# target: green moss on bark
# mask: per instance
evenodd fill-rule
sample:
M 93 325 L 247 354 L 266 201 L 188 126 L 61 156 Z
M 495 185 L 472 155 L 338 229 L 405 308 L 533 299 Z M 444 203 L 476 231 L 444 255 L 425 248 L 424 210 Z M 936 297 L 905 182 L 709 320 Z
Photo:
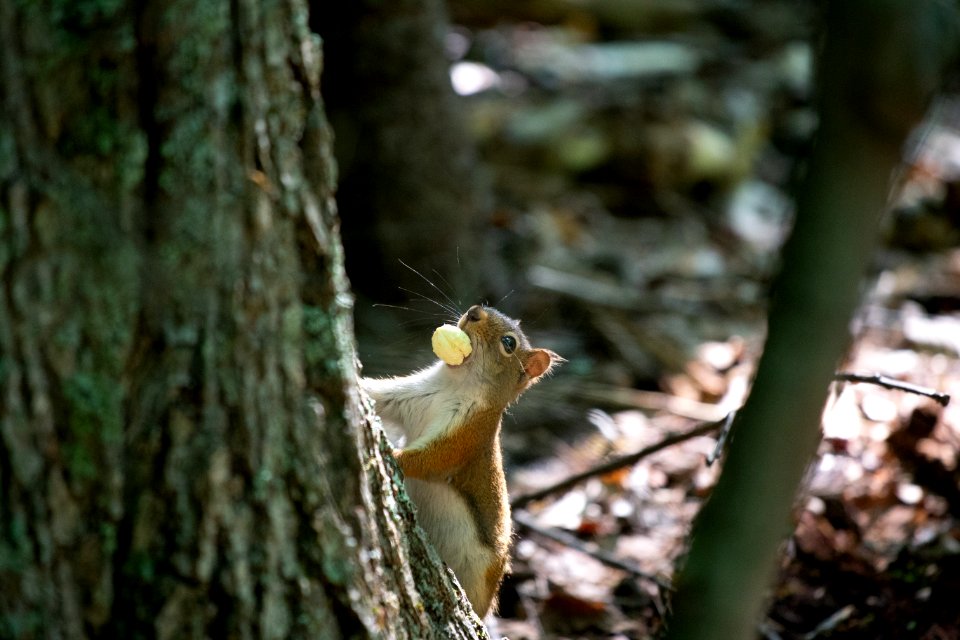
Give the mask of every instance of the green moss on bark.
M 93 482 L 101 472 L 107 457 L 104 448 L 120 446 L 122 437 L 123 413 L 123 391 L 117 380 L 82 373 L 78 373 L 64 381 L 63 391 L 66 407 L 69 431 L 62 445 L 66 454 L 67 468 L 73 480 L 79 483 Z

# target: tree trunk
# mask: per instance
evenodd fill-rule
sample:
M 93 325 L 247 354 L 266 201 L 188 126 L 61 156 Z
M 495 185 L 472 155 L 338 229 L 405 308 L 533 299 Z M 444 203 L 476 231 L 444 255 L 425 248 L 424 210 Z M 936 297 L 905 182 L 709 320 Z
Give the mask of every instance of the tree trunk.
M 312 16 L 325 44 L 324 92 L 328 111 L 336 133 L 336 151 L 342 175 L 338 198 L 343 208 L 343 238 L 347 251 L 347 270 L 356 291 L 380 302 L 406 300 L 404 289 L 415 291 L 430 289 L 419 276 L 401 266 L 401 260 L 446 287 L 450 296 L 479 296 L 478 283 L 482 272 L 496 256 L 485 248 L 479 216 L 481 205 L 476 157 L 450 83 L 444 39 L 449 29 L 443 0 L 360 0 L 337 2 L 311 0 Z
M 302 0 L 149 0 L 145 2 L 0 2 L 0 544 L 0 637 L 31 638 L 348 637 L 473 638 L 484 632 L 417 528 L 383 440 L 371 428 L 371 409 L 356 393 L 351 305 L 337 229 L 330 138 L 319 95 L 320 51 Z
M 949 64 L 956 59 L 957 12 L 949 5 L 898 0 L 850 0 L 829 5 L 826 10 L 826 30 L 819 68 L 819 132 L 798 202 L 797 221 L 783 252 L 783 265 L 775 285 L 769 320 L 769 333 L 750 396 L 738 417 L 721 479 L 696 523 L 688 562 L 680 575 L 667 639 L 674 640 L 737 640 L 754 637 L 778 549 L 788 529 L 796 489 L 819 441 L 819 421 L 831 380 L 849 342 L 849 323 L 858 300 L 862 278 L 875 251 L 878 222 L 908 134 L 919 123 Z

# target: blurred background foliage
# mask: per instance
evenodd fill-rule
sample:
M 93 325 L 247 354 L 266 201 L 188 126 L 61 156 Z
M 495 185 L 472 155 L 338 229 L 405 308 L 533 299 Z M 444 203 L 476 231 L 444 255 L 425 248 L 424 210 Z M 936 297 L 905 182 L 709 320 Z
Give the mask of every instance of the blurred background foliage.
M 437 3 L 357 4 L 316 21 L 326 42 L 325 98 L 335 126 L 341 174 L 339 199 L 351 279 L 359 296 L 358 326 L 390 344 L 390 328 L 420 320 L 417 312 L 367 311 L 372 303 L 399 303 L 427 313 L 443 311 L 418 296 L 444 302 L 443 293 L 464 306 L 479 300 L 495 304 L 523 319 L 576 359 L 568 369 L 596 374 L 600 361 L 620 363 L 600 379 L 649 387 L 666 371 L 676 370 L 703 339 L 741 333 L 702 319 L 705 307 L 751 324 L 762 310 L 765 285 L 791 214 L 789 190 L 816 124 L 810 100 L 812 5 L 808 2 L 696 2 L 597 2 L 451 3 L 449 25 Z M 400 370 L 411 365 L 411 347 L 384 354 L 362 353 L 371 366 Z M 394 356 L 395 363 L 373 364 Z
M 814 67 L 822 29 L 822 4 L 811 0 L 480 0 L 363 2 L 315 4 L 315 27 L 325 39 L 324 98 L 334 127 L 341 176 L 338 197 L 349 275 L 354 288 L 360 357 L 367 375 L 401 374 L 430 363 L 429 335 L 433 328 L 478 301 L 521 319 L 530 338 L 569 359 L 556 376 L 524 397 L 505 422 L 504 443 L 515 493 L 697 421 L 715 419 L 743 401 L 764 337 L 769 285 L 788 231 L 816 127 Z M 906 148 L 864 303 L 857 316 L 851 367 L 864 366 L 948 391 L 957 390 L 960 317 L 960 102 L 949 85 Z M 836 390 L 834 405 L 859 407 L 857 416 L 827 414 L 827 472 L 849 462 L 858 468 L 859 490 L 825 480 L 813 508 L 797 516 L 827 542 L 801 528 L 796 535 L 816 562 L 837 560 L 880 571 L 912 534 L 897 526 L 878 533 L 867 527 L 889 515 L 889 496 L 916 486 L 909 462 L 890 463 L 886 436 L 907 428 L 930 407 L 896 395 Z M 565 496 L 539 514 L 542 522 L 569 530 L 602 547 L 617 549 L 650 571 L 670 574 L 692 516 L 717 475 L 701 463 L 711 443 L 697 441 L 619 477 Z M 518 545 L 515 579 L 507 584 L 502 612 L 531 637 L 574 632 L 557 609 L 578 605 L 588 628 L 615 635 L 620 614 L 656 629 L 657 598 L 621 575 L 560 571 L 524 541 Z M 784 568 L 801 587 L 779 586 L 788 613 L 770 615 L 773 637 L 792 637 L 790 623 L 809 632 L 844 604 L 823 601 L 796 555 Z M 850 527 L 855 520 L 858 539 L 879 537 L 887 555 L 863 557 L 835 537 Z M 960 441 L 956 409 L 936 413 L 936 442 L 947 449 Z M 960 541 L 954 513 L 933 498 L 938 539 Z M 908 58 L 923 71 L 954 42 L 931 24 L 929 58 Z M 929 517 L 928 488 L 904 502 L 913 518 Z M 528 586 L 547 575 L 551 588 Z M 858 615 L 847 612 L 827 632 Z M 625 637 L 644 637 L 634 626 Z

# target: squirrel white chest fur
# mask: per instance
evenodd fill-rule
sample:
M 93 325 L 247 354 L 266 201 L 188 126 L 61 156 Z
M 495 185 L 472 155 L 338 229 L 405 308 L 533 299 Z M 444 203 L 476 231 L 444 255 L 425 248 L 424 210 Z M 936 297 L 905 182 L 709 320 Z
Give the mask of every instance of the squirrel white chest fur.
M 562 359 L 549 350 L 533 348 L 519 328 L 519 323 L 491 308 L 473 306 L 460 319 L 457 326 L 469 336 L 472 351 L 460 365 L 452 366 L 439 361 L 427 368 L 402 377 L 361 380 L 361 385 L 376 402 L 376 408 L 394 445 L 403 444 L 393 452 L 405 477 L 406 486 L 418 509 L 418 520 L 443 560 L 453 569 L 478 615 L 488 612 L 507 566 L 511 531 L 509 508 L 499 438 L 502 414 L 510 403 Z
M 480 387 L 471 377 L 451 375 L 443 361 L 437 361 L 433 365 L 404 377 L 377 379 L 364 379 L 362 385 L 377 402 L 377 411 L 391 440 L 396 444 L 403 437 L 405 448 L 414 448 L 419 444 L 441 437 L 456 425 L 465 423 L 469 417 L 469 413 L 485 406 Z

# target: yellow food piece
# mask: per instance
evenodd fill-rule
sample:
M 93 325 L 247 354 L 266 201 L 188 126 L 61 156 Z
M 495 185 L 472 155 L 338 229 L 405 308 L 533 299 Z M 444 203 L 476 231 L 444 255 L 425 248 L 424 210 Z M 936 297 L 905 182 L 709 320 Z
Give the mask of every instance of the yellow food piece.
M 432 337 L 432 347 L 435 354 L 448 365 L 459 366 L 472 351 L 472 346 L 468 335 L 455 325 L 443 324 L 435 330 Z

